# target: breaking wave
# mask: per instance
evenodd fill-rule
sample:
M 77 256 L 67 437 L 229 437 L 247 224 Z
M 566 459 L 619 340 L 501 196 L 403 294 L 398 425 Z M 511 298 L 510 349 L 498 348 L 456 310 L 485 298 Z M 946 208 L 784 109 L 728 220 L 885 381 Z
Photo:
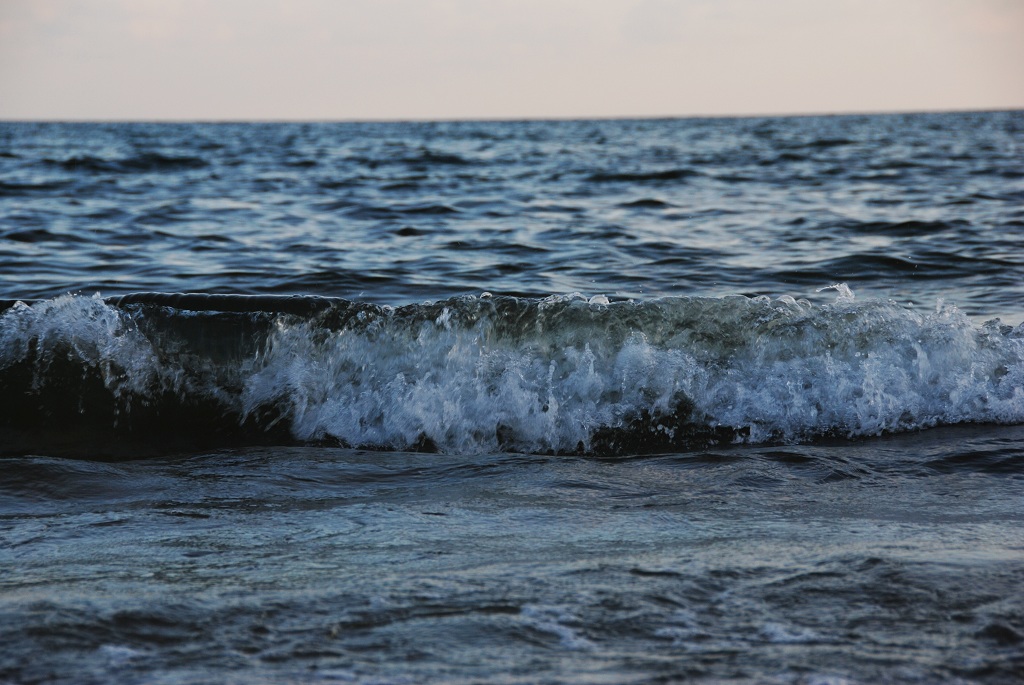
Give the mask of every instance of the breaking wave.
M 535 299 L 480 295 L 395 308 L 340 299 L 146 294 L 107 299 L 70 295 L 39 302 L 10 304 L 0 316 L 0 444 L 5 452 L 138 456 L 208 445 L 248 443 L 330 443 L 363 448 L 471 453 L 502 451 L 541 453 L 634 454 L 738 442 L 801 442 L 827 438 L 854 438 L 960 423 L 1024 423 L 1024 325 L 976 324 L 951 305 L 926 314 L 889 301 L 857 301 L 847 286 L 838 284 L 836 301 L 821 305 L 786 297 L 684 297 L 615 302 L 576 294 Z

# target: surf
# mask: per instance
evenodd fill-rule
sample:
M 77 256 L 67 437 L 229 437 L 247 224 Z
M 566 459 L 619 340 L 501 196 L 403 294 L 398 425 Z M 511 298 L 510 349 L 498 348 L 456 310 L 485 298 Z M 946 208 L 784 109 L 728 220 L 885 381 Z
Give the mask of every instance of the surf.
M 492 452 L 626 454 L 700 448 L 730 443 L 798 443 L 838 437 L 851 439 L 963 423 L 1024 423 L 1024 326 L 1010 327 L 995 320 L 977 325 L 950 304 L 923 313 L 887 300 L 857 300 L 844 284 L 833 302 L 818 305 L 788 297 L 673 297 L 639 301 L 616 301 L 574 293 L 542 299 L 479 295 L 395 307 L 334 298 L 141 293 L 108 299 L 71 295 L 32 303 L 14 302 L 0 316 L 0 382 L 6 450 L 18 453 L 87 437 L 90 450 L 127 443 L 161 445 L 163 437 L 187 435 L 196 443 L 334 444 L 375 449 L 435 451 L 453 454 Z

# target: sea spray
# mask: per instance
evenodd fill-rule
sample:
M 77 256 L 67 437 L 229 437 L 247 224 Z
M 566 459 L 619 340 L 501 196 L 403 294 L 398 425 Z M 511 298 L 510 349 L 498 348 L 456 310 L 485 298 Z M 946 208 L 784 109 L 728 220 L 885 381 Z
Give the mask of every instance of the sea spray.
M 827 436 L 852 438 L 921 429 L 945 423 L 1024 423 L 1024 330 L 991 322 L 978 326 L 951 305 L 923 313 L 886 300 L 857 300 L 844 284 L 834 302 L 818 305 L 788 297 L 667 298 L 616 302 L 574 294 L 538 299 L 469 296 L 396 308 L 339 300 L 300 314 L 275 312 L 269 300 L 199 312 L 139 301 L 116 306 L 97 298 L 70 296 L 9 309 L 0 318 L 0 372 L 9 430 L 36 432 L 82 421 L 84 406 L 91 431 L 102 433 L 209 431 L 221 437 L 236 433 L 298 443 L 327 442 L 360 447 L 449 452 L 628 453 L 699 447 L 725 442 L 804 442 Z

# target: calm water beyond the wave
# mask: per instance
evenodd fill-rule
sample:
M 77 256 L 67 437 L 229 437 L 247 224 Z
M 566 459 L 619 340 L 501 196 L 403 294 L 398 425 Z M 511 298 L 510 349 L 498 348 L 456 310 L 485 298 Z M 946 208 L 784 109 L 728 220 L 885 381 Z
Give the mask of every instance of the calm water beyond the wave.
M 695 120 L 322 124 L 0 124 L 0 683 L 768 683 L 773 684 L 1024 683 L 1024 112 Z

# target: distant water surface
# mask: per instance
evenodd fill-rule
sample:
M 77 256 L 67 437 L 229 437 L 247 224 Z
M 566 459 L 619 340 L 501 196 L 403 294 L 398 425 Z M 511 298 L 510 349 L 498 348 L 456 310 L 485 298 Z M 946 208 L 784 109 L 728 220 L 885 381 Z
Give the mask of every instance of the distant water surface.
M 1024 113 L 994 113 L 747 119 L 349 124 L 7 124 L 0 126 L 1 297 L 52 297 L 69 291 L 110 295 L 138 290 L 327 295 L 394 305 L 482 291 L 540 297 L 574 292 L 615 297 L 754 295 L 812 297 L 816 288 L 843 280 L 861 297 L 883 297 L 931 308 L 943 297 L 973 316 L 1007 316 L 1019 324 L 1024 246 Z
M 0 683 L 557 682 L 658 683 L 1019 683 L 1024 675 L 1024 112 L 744 119 L 324 124 L 0 124 Z

